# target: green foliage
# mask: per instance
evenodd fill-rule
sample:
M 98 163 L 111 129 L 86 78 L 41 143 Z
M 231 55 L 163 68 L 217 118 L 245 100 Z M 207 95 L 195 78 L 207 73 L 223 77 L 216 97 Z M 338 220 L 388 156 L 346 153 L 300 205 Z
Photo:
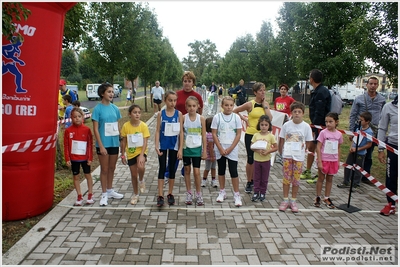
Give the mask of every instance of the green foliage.
M 66 14 L 64 25 L 63 48 L 74 48 L 78 44 L 82 42 L 87 31 L 87 20 L 86 13 L 85 9 L 87 5 L 85 2 L 77 2 Z
M 70 49 L 65 49 L 62 54 L 61 72 L 61 76 L 66 77 L 67 77 L 78 72 L 78 63 L 74 51 Z
M 210 66 L 213 68 L 216 64 L 220 57 L 219 58 L 218 52 L 214 43 L 213 43 L 208 39 L 204 41 L 195 40 L 195 42 L 187 44 L 191 49 L 188 57 L 183 59 L 183 65 L 185 70 L 189 70 L 193 72 L 198 80 L 202 80 L 202 76 L 205 69 Z
M 25 8 L 22 3 L 10 2 L 3 2 L 2 5 L 2 35 L 6 37 L 8 41 L 13 39 L 11 38 L 15 35 L 16 27 L 13 23 L 13 19 L 15 19 L 15 21 L 21 21 L 22 19 L 27 20 L 29 15 L 32 14 L 30 10 Z M 22 34 L 18 33 L 17 32 L 17 36 L 21 39 L 19 40 L 23 40 Z

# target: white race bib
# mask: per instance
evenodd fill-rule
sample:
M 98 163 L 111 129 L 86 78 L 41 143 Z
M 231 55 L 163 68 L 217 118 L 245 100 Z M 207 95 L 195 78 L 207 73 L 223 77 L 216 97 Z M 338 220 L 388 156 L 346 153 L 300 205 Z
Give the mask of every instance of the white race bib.
M 75 155 L 86 155 L 87 142 L 85 141 L 80 141 L 72 140 L 72 146 L 71 153 Z
M 236 133 L 233 131 L 221 131 L 220 133 L 219 140 L 221 144 L 232 144 L 236 136 Z
M 143 134 L 141 133 L 137 133 L 135 134 L 128 134 L 127 136 L 128 144 L 128 148 L 141 147 L 143 146 Z
M 165 123 L 165 128 L 164 135 L 167 136 L 177 136 L 180 132 L 180 124 L 179 122 L 177 123 Z
M 284 147 L 284 155 L 287 156 L 301 156 L 302 154 L 302 143 L 300 142 L 285 142 Z
M 105 136 L 115 136 L 119 135 L 118 124 L 118 122 L 113 122 L 115 123 L 105 123 Z
M 256 142 L 251 145 L 251 149 L 264 149 L 264 151 L 267 147 L 267 141 L 263 140 L 257 140 Z
M 324 150 L 323 153 L 328 154 L 338 154 L 338 142 L 337 140 L 333 141 L 329 140 L 325 140 Z
M 201 140 L 201 136 L 199 135 L 188 135 L 187 134 L 185 144 L 186 142 L 186 147 L 191 148 L 195 148 L 200 147 L 202 143 Z

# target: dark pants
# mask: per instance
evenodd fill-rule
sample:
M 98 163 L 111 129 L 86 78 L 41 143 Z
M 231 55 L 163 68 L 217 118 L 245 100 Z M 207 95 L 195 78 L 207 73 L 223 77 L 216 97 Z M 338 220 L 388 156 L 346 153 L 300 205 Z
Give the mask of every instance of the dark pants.
M 387 161 L 386 172 L 386 187 L 395 194 L 397 195 L 398 177 L 398 155 L 392 152 L 388 151 L 387 152 L 387 156 L 386 163 Z M 393 205 L 395 205 L 395 201 L 387 195 L 387 200 Z M 399 147 L 392 144 L 387 144 L 389 145 L 397 150 Z
M 170 150 L 160 150 L 160 152 L 163 152 L 162 156 L 158 156 L 159 164 L 159 168 L 158 179 L 164 179 L 167 163 L 167 153 L 168 155 L 169 163 L 168 167 L 169 171 L 169 179 L 175 179 L 175 173 L 176 171 L 175 166 L 177 159 L 177 151 L 169 149 Z
M 351 180 L 352 172 L 353 170 L 346 168 L 344 170 L 344 178 L 343 183 L 349 184 Z M 362 176 L 361 172 L 355 169 L 354 170 L 354 175 L 353 186 L 356 185 L 360 185 L 361 180 Z M 356 164 L 362 168 L 364 169 L 364 166 L 363 168 L 364 163 L 365 155 L 357 155 L 356 158 L 355 164 Z M 351 165 L 353 165 L 354 155 L 356 153 L 352 152 L 354 153 L 349 153 L 347 158 L 346 160 L 346 164 Z
M 271 163 L 269 159 L 268 161 L 262 162 L 254 161 L 254 165 L 253 163 L 254 169 L 253 177 L 254 187 L 254 193 L 258 193 L 265 194 L 267 189 L 270 170 Z
M 366 172 L 370 174 L 371 173 L 372 161 L 372 154 L 376 145 L 375 143 L 372 143 L 372 145 L 368 150 L 367 148 L 367 153 L 365 157 L 364 164 L 364 168 L 363 168 Z M 363 175 L 362 180 L 363 181 L 370 181 L 365 177 Z

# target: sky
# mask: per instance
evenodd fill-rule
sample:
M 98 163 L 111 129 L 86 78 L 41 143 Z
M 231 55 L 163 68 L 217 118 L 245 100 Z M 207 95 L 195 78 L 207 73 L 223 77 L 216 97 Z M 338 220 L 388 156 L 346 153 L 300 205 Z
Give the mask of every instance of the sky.
M 278 1 L 148 1 L 150 9 L 154 9 L 159 26 L 163 31 L 163 36 L 168 38 L 176 54 L 180 60 L 189 55 L 190 48 L 188 44 L 196 40 L 201 41 L 208 39 L 215 44 L 221 57 L 225 56 L 228 51 L 237 38 L 250 34 L 255 38 L 256 34 L 260 31 L 261 27 L 263 21 L 270 21 L 275 32 L 278 28 L 275 21 L 278 15 L 278 12 L 283 3 Z

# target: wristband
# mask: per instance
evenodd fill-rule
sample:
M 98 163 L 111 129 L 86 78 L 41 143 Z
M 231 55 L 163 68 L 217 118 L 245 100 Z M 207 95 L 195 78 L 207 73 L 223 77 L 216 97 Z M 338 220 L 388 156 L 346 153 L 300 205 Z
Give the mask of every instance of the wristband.
M 121 159 L 125 159 L 125 156 L 123 155 L 121 155 Z

